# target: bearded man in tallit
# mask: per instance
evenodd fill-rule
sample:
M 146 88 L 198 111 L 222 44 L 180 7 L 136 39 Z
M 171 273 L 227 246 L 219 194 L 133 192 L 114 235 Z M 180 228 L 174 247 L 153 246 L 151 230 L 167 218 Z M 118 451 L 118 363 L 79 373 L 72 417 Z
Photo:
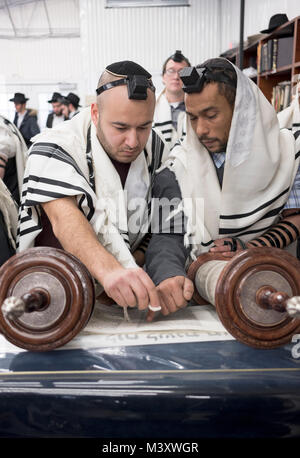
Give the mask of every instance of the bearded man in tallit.
M 300 147 L 292 132 L 286 128 L 280 130 L 275 110 L 255 84 L 225 58 L 210 59 L 201 65 L 182 70 L 180 74 L 184 84 L 187 119 L 187 136 L 171 152 L 169 159 L 157 176 L 154 187 L 154 196 L 162 202 L 162 214 L 166 215 L 157 225 L 147 251 L 146 260 L 147 271 L 157 286 L 161 301 L 162 313 L 166 315 L 186 306 L 193 291 L 193 284 L 186 276 L 186 266 L 199 255 L 208 251 L 221 253 L 230 258 L 236 251 L 250 247 L 276 247 L 294 250 L 300 231 L 300 192 L 296 187 L 299 163 Z M 169 213 L 164 209 L 171 199 L 173 210 Z
M 137 265 L 143 265 L 144 249 L 143 240 L 148 232 L 149 222 L 148 215 L 151 208 L 151 197 L 154 172 L 160 166 L 165 144 L 152 128 L 155 99 L 155 90 L 149 73 L 139 65 L 129 60 L 108 65 L 100 78 L 97 90 L 97 101 L 70 120 L 35 137 L 30 153 L 25 173 L 19 232 L 19 251 L 24 250 L 37 244 L 49 244 L 49 233 L 45 240 L 42 229 L 48 225 L 45 216 L 50 220 L 55 238 L 63 248 L 79 258 L 113 301 L 124 307 L 137 305 L 140 309 L 159 306 L 159 301 L 154 284 L 144 270 Z

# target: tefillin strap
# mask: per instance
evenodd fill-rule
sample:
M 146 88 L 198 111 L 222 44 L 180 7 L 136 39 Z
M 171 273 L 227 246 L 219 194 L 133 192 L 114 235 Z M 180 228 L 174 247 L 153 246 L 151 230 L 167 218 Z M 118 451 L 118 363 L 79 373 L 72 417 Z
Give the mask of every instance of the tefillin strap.
M 123 85 L 127 85 L 128 95 L 129 99 L 141 100 L 145 100 L 147 97 L 147 91 L 148 87 L 152 92 L 155 92 L 155 88 L 151 80 L 146 77 L 147 76 L 141 75 L 131 75 L 127 76 L 121 75 L 115 75 L 118 76 L 124 76 L 123 78 L 110 82 L 99 87 L 96 91 L 97 95 L 99 95 L 103 92 L 117 86 Z

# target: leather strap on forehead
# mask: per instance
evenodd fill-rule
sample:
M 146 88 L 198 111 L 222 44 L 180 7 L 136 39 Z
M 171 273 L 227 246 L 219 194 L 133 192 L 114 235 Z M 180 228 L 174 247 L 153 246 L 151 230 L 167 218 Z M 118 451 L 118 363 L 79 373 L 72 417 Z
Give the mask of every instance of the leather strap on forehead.
M 103 92 L 117 86 L 123 85 L 127 85 L 128 93 L 128 98 L 138 100 L 145 100 L 147 97 L 147 91 L 148 87 L 152 92 L 155 92 L 155 88 L 151 80 L 147 79 L 144 75 L 130 75 L 128 77 L 113 81 L 104 85 L 100 86 L 96 91 L 97 95 L 99 95 Z
M 99 87 L 95 92 L 99 95 L 105 91 L 121 85 L 127 85 L 128 93 L 128 98 L 138 100 L 145 100 L 147 97 L 147 91 L 148 87 L 151 91 L 155 92 L 155 88 L 152 82 L 151 78 L 151 74 L 146 71 L 143 67 L 136 63 L 131 61 L 120 61 L 122 62 L 117 62 L 110 65 L 106 68 L 106 72 L 110 73 L 112 75 L 120 78 L 120 79 L 110 82 Z

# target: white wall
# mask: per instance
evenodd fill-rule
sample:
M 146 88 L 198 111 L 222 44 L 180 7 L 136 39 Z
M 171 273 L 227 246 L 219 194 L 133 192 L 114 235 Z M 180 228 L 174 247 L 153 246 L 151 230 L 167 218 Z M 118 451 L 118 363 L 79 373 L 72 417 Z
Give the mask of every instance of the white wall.
M 29 99 L 28 106 L 39 110 L 39 119 L 41 127 L 44 127 L 46 116 L 51 107 L 47 102 L 54 91 L 60 90 L 62 83 L 68 83 L 73 92 L 83 96 L 81 54 L 81 48 L 78 0 L 47 0 L 47 8 L 51 29 L 54 35 L 61 38 L 49 38 L 49 26 L 43 2 L 34 2 L 24 5 L 10 8 L 14 25 L 20 38 L 14 38 L 14 31 L 6 9 L 0 9 L 0 51 L 1 58 L 0 75 L 0 113 L 6 115 L 12 120 L 14 112 L 14 106 L 12 102 L 8 102 L 8 96 L 16 92 L 24 92 Z M 69 89 L 62 93 L 67 94 Z M 1 38 L 6 36 L 11 38 Z
M 269 20 L 274 14 L 283 13 L 287 15 L 289 20 L 291 20 L 295 17 L 300 15 L 300 0 L 245 0 L 244 38 L 245 39 L 250 35 L 256 34 L 263 30 L 268 28 Z M 222 3 L 221 52 L 233 47 L 239 43 L 240 11 L 240 0 L 222 0 Z
M 127 59 L 135 60 L 146 67 L 154 77 L 154 82 L 158 89 L 161 87 L 161 67 L 165 59 L 177 49 L 181 49 L 194 65 L 208 58 L 217 56 L 222 52 L 238 44 L 240 31 L 240 0 L 190 0 L 190 7 L 173 7 L 117 8 L 113 9 L 105 8 L 105 0 L 80 0 L 81 38 L 83 63 L 85 76 L 84 85 L 88 94 L 93 94 L 99 75 L 106 65 L 115 61 Z M 267 28 L 271 15 L 278 13 L 286 13 L 290 20 L 300 14 L 300 0 L 245 0 L 244 40 L 249 35 L 257 34 L 261 30 Z
M 161 84 L 161 68 L 165 59 L 179 49 L 187 56 L 192 63 L 199 63 L 210 56 L 218 54 L 220 46 L 218 31 L 220 24 L 220 16 L 219 12 L 221 0 L 191 0 L 191 7 L 156 7 L 134 8 L 104 8 L 105 0 L 80 0 L 81 34 L 85 73 L 85 86 L 90 94 L 94 92 L 101 71 L 109 64 L 121 60 L 133 60 L 144 66 L 154 77 L 154 83 Z
M 83 106 L 87 96 L 95 94 L 95 88 L 100 74 L 108 64 L 119 60 L 130 59 L 138 62 L 151 72 L 158 90 L 161 88 L 161 68 L 165 59 L 177 49 L 181 49 L 194 65 L 217 55 L 239 42 L 239 26 L 240 0 L 190 0 L 190 7 L 157 7 L 135 8 L 105 8 L 105 0 L 46 0 L 47 8 L 53 33 L 60 34 L 61 38 L 50 38 L 48 21 L 43 2 L 35 2 L 11 8 L 12 17 L 19 36 L 30 35 L 31 38 L 14 38 L 14 31 L 8 15 L 5 9 L 0 9 L 0 53 L 1 57 L 0 78 L 0 113 L 13 115 L 13 104 L 8 103 L 8 95 L 18 92 L 23 92 L 30 97 L 29 105 L 40 110 L 40 118 L 43 123 L 50 105 L 46 102 L 53 91 L 59 90 L 65 94 L 70 90 L 61 91 L 61 82 L 68 83 L 70 88 L 80 96 Z M 276 13 L 286 13 L 290 19 L 300 15 L 300 0 L 245 0 L 245 27 L 244 38 L 257 33 L 268 26 L 269 18 Z M 44 38 L 33 38 L 43 34 Z

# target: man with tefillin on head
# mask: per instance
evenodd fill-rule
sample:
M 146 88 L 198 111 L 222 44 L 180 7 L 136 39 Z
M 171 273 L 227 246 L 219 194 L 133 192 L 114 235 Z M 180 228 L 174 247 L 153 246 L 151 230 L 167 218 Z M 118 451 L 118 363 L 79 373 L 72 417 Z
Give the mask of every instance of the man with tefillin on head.
M 165 144 L 152 128 L 155 99 L 155 90 L 149 73 L 139 65 L 129 60 L 109 65 L 100 77 L 97 89 L 97 101 L 66 122 L 37 136 L 30 152 L 25 174 L 19 233 L 19 251 L 38 244 L 48 245 L 50 239 L 81 260 L 108 296 L 120 306 L 147 309 L 149 305 L 159 308 L 159 299 L 153 282 L 141 267 L 143 263 L 151 209 L 152 185 L 156 169 L 160 166 Z M 42 209 L 51 223 L 53 236 L 49 236 L 49 224 L 42 217 Z M 138 212 L 138 218 L 130 217 Z
M 298 188 L 299 176 L 300 136 L 295 135 L 287 129 L 280 129 L 275 111 L 258 87 L 235 66 L 224 58 L 211 59 L 196 67 L 184 68 L 180 73 L 184 86 L 187 121 L 187 135 L 172 151 L 167 162 L 155 179 L 153 194 L 158 199 L 177 199 L 177 209 L 171 213 L 165 212 L 165 219 L 151 239 L 146 255 L 146 270 L 157 286 L 161 301 L 162 313 L 166 315 L 186 306 L 188 301 L 186 290 L 194 287 L 186 275 L 188 265 L 201 254 L 207 252 L 220 253 L 229 258 L 235 255 L 237 251 L 252 247 L 276 247 L 295 252 L 296 241 L 300 233 L 300 192 Z M 183 218 L 186 224 L 181 224 Z

